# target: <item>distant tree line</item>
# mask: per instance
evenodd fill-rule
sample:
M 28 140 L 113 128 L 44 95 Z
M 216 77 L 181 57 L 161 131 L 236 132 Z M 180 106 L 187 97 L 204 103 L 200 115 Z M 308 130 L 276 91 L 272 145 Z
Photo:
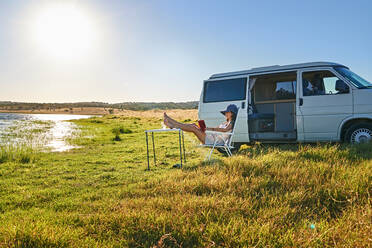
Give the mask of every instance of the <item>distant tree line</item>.
M 107 103 L 99 102 L 88 102 L 66 103 L 30 103 L 18 102 L 4 101 L 0 101 L 0 109 L 9 110 L 33 110 L 46 109 L 51 110 L 65 108 L 70 108 L 68 109 L 77 108 L 91 107 L 102 108 L 107 108 L 125 110 L 140 110 L 163 109 L 198 109 L 198 101 L 180 102 L 128 102 L 111 104 Z

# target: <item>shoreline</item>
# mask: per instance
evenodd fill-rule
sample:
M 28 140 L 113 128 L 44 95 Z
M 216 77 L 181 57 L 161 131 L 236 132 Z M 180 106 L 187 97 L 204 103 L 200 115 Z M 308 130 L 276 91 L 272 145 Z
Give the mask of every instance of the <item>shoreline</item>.
M 100 114 L 94 114 L 82 113 L 78 113 L 64 112 L 66 113 L 58 112 L 40 112 L 22 111 L 4 111 L 0 110 L 0 114 L 8 114 L 6 113 L 13 114 L 45 114 L 62 115 L 86 115 L 99 116 L 103 116 Z
M 193 120 L 198 120 L 198 109 L 165 109 L 141 110 L 109 109 L 94 107 L 84 107 L 82 108 L 71 108 L 53 109 L 23 110 L 12 110 L 0 109 L 0 113 L 26 114 L 41 114 L 80 115 L 87 115 L 96 116 L 113 115 L 131 117 L 150 117 L 163 118 L 163 113 L 166 112 L 175 119 L 182 120 L 188 119 Z
M 0 109 L 0 113 L 4 113 L 25 114 L 59 114 L 80 115 L 102 115 L 111 114 L 110 110 L 104 108 L 90 107 L 84 107 L 82 108 L 68 108 L 48 109 L 42 109 L 30 110 L 22 109 L 18 110 L 12 109 Z

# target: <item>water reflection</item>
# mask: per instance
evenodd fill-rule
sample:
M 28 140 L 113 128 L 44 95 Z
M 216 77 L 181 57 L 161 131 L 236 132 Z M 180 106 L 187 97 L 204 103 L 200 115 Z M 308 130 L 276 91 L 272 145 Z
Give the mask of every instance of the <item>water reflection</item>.
M 60 152 L 74 148 L 74 146 L 69 145 L 66 141 L 66 139 L 72 136 L 74 131 L 76 131 L 76 124 L 66 121 L 68 120 L 88 118 L 92 116 L 82 115 L 70 115 L 48 114 L 20 114 L 0 113 L 0 144 L 4 144 L 25 143 L 30 144 L 33 146 L 43 146 L 49 148 L 53 151 Z

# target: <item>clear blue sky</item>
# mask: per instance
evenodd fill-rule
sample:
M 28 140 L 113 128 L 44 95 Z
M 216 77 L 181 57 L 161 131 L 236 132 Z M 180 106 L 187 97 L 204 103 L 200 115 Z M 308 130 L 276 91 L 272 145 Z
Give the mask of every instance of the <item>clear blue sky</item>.
M 94 35 L 73 33 L 74 42 L 91 47 L 87 52 L 82 52 L 83 46 L 75 47 L 71 50 L 68 45 L 71 40 L 58 40 L 52 37 L 64 25 L 52 18 L 49 29 L 44 26 L 38 29 L 36 20 L 41 13 L 50 11 L 50 3 L 59 1 L 17 0 L 0 1 L 0 100 L 39 102 L 65 102 L 88 101 L 120 102 L 129 101 L 177 101 L 198 100 L 203 80 L 214 73 L 247 69 L 253 67 L 316 61 L 330 61 L 344 64 L 368 80 L 372 82 L 372 1 L 363 0 L 347 1 L 342 0 L 334 1 L 319 0 L 307 1 L 266 1 L 154 0 L 135 0 L 131 1 L 119 0 L 97 0 L 63 1 L 72 3 L 90 24 Z M 73 52 L 71 56 L 62 57 L 69 50 Z M 37 32 L 41 33 L 36 43 L 35 38 Z M 81 17 L 73 19 L 78 23 Z M 76 23 L 76 27 L 86 27 Z

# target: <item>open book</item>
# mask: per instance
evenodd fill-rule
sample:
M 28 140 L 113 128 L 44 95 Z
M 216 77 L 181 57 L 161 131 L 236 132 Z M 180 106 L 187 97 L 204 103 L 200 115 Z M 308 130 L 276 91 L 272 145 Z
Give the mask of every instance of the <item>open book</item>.
M 199 120 L 198 123 L 198 125 L 201 131 L 204 132 L 205 132 L 206 128 L 206 125 L 204 120 Z

